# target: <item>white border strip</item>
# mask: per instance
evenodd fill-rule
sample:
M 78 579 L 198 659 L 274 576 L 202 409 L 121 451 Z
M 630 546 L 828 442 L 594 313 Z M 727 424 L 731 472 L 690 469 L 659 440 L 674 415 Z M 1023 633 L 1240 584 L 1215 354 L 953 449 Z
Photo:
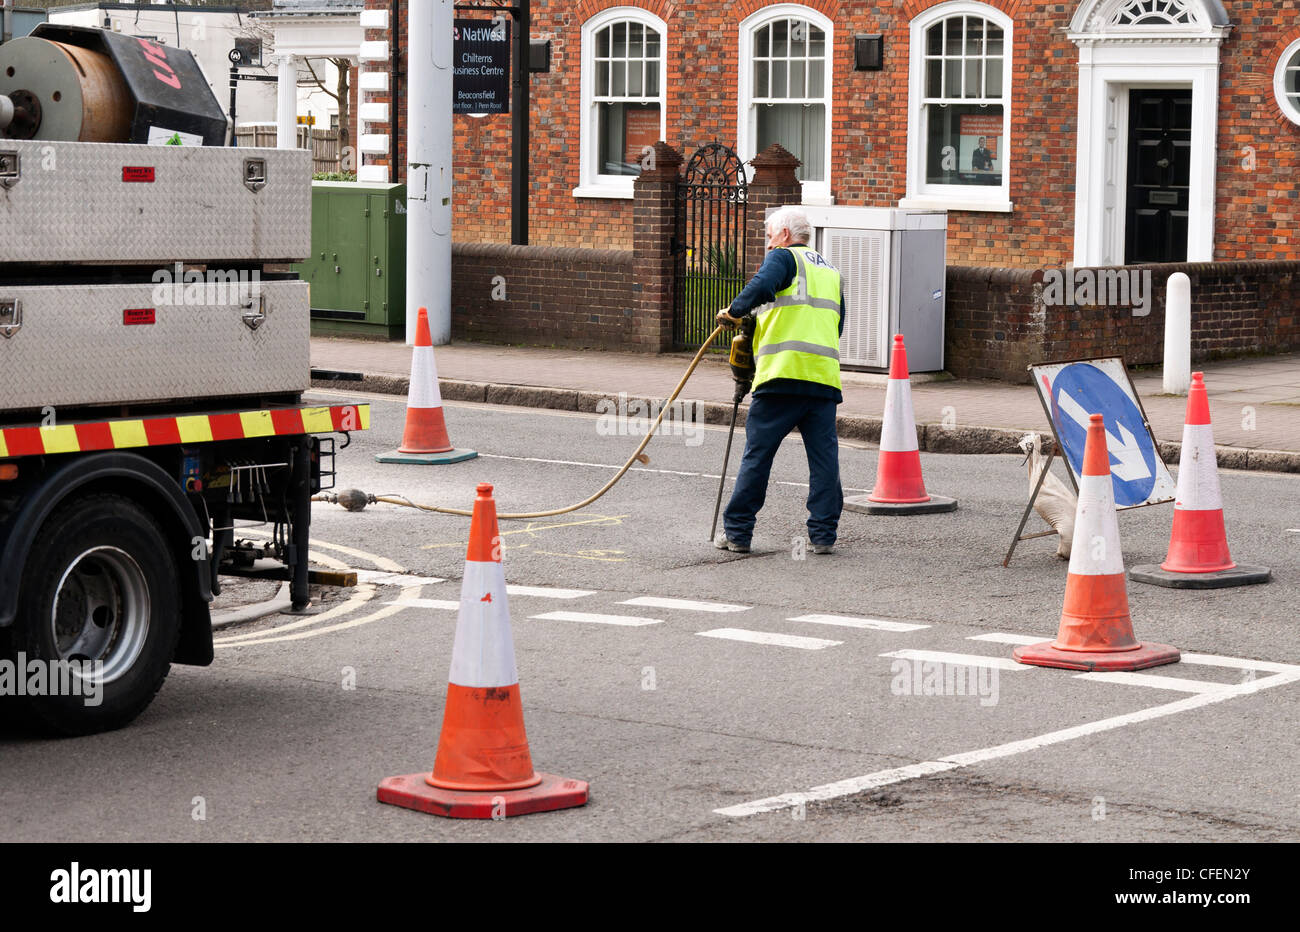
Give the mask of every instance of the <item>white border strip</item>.
M 879 654 L 883 657 L 941 663 L 955 666 L 984 667 L 1009 671 L 1019 671 L 1043 668 L 1022 664 L 1010 658 L 926 650 L 903 649 Z
M 643 617 L 573 612 L 567 611 L 557 611 L 542 614 L 529 616 L 530 619 L 567 621 L 587 623 L 594 623 L 621 626 L 643 626 L 663 623 L 662 619 L 647 618 Z
M 506 587 L 507 594 L 513 596 L 526 596 L 556 599 L 575 599 L 595 594 L 594 590 L 565 589 L 511 584 Z
M 896 632 L 907 632 L 929 628 L 928 624 L 908 623 L 851 616 L 844 616 L 814 613 L 788 618 L 788 621 L 820 624 L 863 629 L 869 629 Z
M 1076 674 L 1074 678 L 1095 682 L 1150 687 L 1192 693 L 1210 693 L 1219 691 L 1236 684 L 1190 680 L 1183 678 L 1156 675 L 1125 671 L 1096 671 Z
M 750 610 L 749 606 L 742 605 L 652 596 L 641 596 L 619 602 L 621 604 L 642 607 L 685 610 L 716 613 L 728 613 Z
M 844 642 L 825 639 L 749 630 L 745 629 L 723 628 L 695 633 L 700 636 L 738 641 L 757 644 L 815 650 L 840 645 Z

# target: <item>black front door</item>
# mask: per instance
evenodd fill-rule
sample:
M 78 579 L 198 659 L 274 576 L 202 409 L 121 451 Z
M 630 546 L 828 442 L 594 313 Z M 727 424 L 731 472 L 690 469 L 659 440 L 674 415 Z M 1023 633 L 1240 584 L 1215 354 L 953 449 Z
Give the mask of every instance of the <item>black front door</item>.
M 1128 178 L 1126 221 L 1126 264 L 1185 261 L 1187 255 L 1192 99 L 1191 90 L 1135 89 L 1130 91 Z

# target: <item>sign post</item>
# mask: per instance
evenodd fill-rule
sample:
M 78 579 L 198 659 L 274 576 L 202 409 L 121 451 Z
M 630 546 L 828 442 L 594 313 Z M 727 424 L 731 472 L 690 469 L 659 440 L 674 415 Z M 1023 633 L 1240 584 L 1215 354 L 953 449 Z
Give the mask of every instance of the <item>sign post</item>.
M 1057 451 L 1065 462 L 1072 486 L 1078 491 L 1090 414 L 1103 414 L 1116 510 L 1173 502 L 1177 486 L 1159 454 L 1159 447 L 1121 357 L 1034 364 L 1028 367 L 1053 432 L 1055 446 L 1032 493 L 1003 564 L 1008 565 L 1017 542 L 1054 533 L 1050 532 L 1020 536 Z

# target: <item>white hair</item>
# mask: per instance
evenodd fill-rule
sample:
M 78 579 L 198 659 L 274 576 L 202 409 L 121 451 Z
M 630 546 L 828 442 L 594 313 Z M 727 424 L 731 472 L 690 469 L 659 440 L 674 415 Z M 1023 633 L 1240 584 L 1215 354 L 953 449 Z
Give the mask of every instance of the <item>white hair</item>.
M 806 244 L 810 242 L 812 235 L 812 225 L 806 213 L 799 206 L 784 206 L 775 211 L 766 219 L 766 228 L 768 232 L 778 233 L 784 230 L 789 232 L 796 242 Z

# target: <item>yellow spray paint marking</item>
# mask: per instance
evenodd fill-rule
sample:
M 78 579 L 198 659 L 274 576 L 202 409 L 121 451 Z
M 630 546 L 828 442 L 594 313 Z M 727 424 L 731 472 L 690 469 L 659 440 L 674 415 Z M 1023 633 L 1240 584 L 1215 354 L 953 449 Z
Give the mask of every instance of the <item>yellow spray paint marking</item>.
M 627 562 L 627 557 L 613 556 L 615 554 L 622 554 L 626 552 L 619 550 L 600 550 L 596 549 L 579 551 L 572 553 L 563 553 L 543 551 L 533 551 L 537 554 L 576 558 L 606 562 Z
M 611 526 L 621 524 L 623 518 L 630 516 L 626 514 L 618 516 L 605 516 L 597 515 L 587 519 L 568 522 L 560 522 L 548 524 L 539 524 L 532 520 L 524 527 L 501 532 L 498 535 L 503 538 L 513 535 L 524 534 L 534 537 L 543 531 L 588 525 L 604 525 Z M 420 549 L 438 549 L 450 547 L 464 547 L 468 544 L 466 540 L 424 545 Z M 520 548 L 525 545 L 517 544 L 515 548 Z

